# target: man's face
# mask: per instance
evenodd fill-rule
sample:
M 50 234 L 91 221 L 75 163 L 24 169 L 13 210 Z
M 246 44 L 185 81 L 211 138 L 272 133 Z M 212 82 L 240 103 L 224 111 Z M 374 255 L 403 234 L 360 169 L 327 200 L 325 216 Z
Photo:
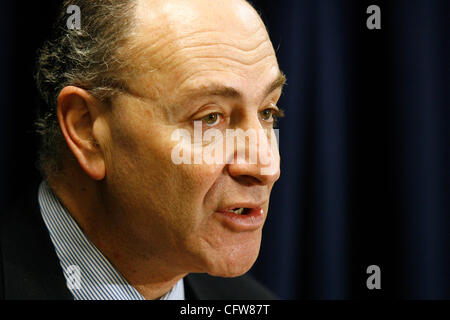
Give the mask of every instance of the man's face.
M 216 164 L 175 164 L 172 160 L 172 151 L 180 142 L 172 139 L 172 134 L 181 128 L 194 135 L 194 121 L 201 121 L 203 130 L 214 128 L 225 134 L 226 129 L 258 130 L 265 129 L 272 130 L 273 125 L 266 109 L 275 109 L 282 89 L 277 85 L 280 73 L 275 54 L 265 28 L 256 13 L 243 1 L 180 0 L 176 1 L 142 1 L 138 8 L 138 24 L 134 47 L 129 59 L 136 59 L 136 72 L 129 84 L 131 94 L 124 94 L 115 99 L 107 118 L 109 137 L 106 142 L 106 196 L 110 207 L 111 221 L 117 228 L 119 236 L 140 258 L 158 260 L 174 273 L 206 272 L 218 276 L 235 276 L 245 273 L 253 264 L 259 252 L 262 228 L 267 213 L 271 189 L 279 176 L 279 157 L 277 147 L 271 149 L 266 135 L 259 138 L 257 145 L 258 156 L 269 155 L 270 166 L 276 169 L 263 175 L 260 161 L 255 164 L 226 163 Z M 218 213 L 232 207 L 262 208 L 264 216 L 249 219 Z M 235 149 L 223 157 L 235 157 Z M 191 144 L 193 152 L 200 145 Z

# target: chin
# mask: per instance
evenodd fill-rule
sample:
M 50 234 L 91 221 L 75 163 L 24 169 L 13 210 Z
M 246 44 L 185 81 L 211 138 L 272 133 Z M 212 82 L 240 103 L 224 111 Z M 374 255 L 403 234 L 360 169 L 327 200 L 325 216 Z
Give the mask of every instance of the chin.
M 260 239 L 255 239 L 253 242 L 237 247 L 229 246 L 218 252 L 217 252 L 209 257 L 216 257 L 213 259 L 208 259 L 205 272 L 212 276 L 231 278 L 240 276 L 248 272 L 255 262 L 259 254 L 260 244 Z
M 208 274 L 212 276 L 220 277 L 229 278 L 237 277 L 243 275 L 248 272 L 255 262 L 253 261 L 254 262 L 244 265 L 240 263 L 238 266 L 231 264 L 226 264 L 218 266 L 215 267 L 207 271 Z

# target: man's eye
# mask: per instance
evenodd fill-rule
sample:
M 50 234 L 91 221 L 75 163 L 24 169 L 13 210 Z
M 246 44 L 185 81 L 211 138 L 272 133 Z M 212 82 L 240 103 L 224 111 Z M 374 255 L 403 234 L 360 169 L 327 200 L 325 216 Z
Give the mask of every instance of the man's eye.
M 266 122 L 271 123 L 276 127 L 277 124 L 279 119 L 280 118 L 284 116 L 284 111 L 280 109 L 270 108 L 268 108 L 260 112 L 260 116 L 262 120 Z
M 265 121 L 271 122 L 273 119 L 274 112 L 277 110 L 272 109 L 268 108 L 270 109 L 266 109 L 261 112 L 261 119 Z
M 206 125 L 210 126 L 214 126 L 218 124 L 220 120 L 220 114 L 218 113 L 211 113 L 206 116 L 202 118 Z

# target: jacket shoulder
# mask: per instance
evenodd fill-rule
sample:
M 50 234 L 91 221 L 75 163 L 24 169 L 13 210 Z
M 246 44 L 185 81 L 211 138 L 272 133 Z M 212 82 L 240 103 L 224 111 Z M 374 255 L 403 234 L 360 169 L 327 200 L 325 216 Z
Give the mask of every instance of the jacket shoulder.
M 33 189 L 24 193 L 7 209 L 0 213 L 1 222 L 0 227 L 0 298 L 9 300 L 48 299 L 73 299 L 67 288 L 65 279 L 48 232 L 41 217 L 37 196 L 37 184 Z
M 196 299 L 201 300 L 276 300 L 278 298 L 266 288 L 251 276 L 247 274 L 239 277 L 231 278 L 214 277 L 207 274 L 190 274 L 185 277 L 185 284 L 186 300 L 192 300 Z

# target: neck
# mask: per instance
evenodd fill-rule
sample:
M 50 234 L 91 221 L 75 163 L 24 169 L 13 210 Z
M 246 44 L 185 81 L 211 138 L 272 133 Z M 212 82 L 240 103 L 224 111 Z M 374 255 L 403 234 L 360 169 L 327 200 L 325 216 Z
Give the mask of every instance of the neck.
M 106 210 L 108 207 L 102 191 L 102 183 L 91 179 L 80 170 L 68 170 L 61 176 L 48 178 L 48 183 L 56 195 L 80 227 L 86 236 L 125 278 L 145 299 L 150 300 L 157 299 L 169 292 L 172 287 L 187 274 L 169 269 L 170 264 L 154 255 L 144 254 L 139 254 L 130 236 L 124 233 L 122 229 L 115 224 L 110 211 Z

